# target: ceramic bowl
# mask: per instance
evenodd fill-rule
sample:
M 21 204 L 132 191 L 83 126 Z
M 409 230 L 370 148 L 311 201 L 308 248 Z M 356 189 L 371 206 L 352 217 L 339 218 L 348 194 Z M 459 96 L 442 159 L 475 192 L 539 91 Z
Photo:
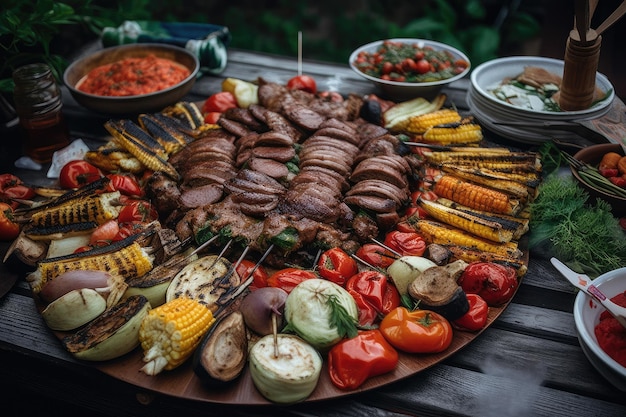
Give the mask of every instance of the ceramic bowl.
M 196 56 L 182 48 L 164 44 L 130 44 L 102 49 L 71 63 L 64 73 L 63 80 L 75 100 L 83 106 L 93 111 L 108 114 L 129 114 L 158 111 L 177 102 L 185 96 L 194 85 L 199 68 L 199 62 Z M 151 54 L 163 58 L 169 59 L 189 69 L 190 75 L 178 84 L 156 92 L 141 95 L 112 97 L 89 94 L 77 89 L 76 85 L 94 68 L 132 57 L 144 57 Z
M 597 188 L 592 184 L 585 182 L 581 177 L 576 170 L 572 168 L 571 170 L 574 177 L 588 192 L 591 197 L 603 199 L 611 205 L 613 214 L 618 217 L 626 216 L 626 198 L 617 196 L 606 192 Z M 575 154 L 573 158 L 587 163 L 593 166 L 597 166 L 605 154 L 609 152 L 616 152 L 624 156 L 624 151 L 619 144 L 608 143 L 589 146 L 582 149 Z
M 614 360 L 599 347 L 594 331 L 595 326 L 599 323 L 600 314 L 605 310 L 602 305 L 581 291 L 576 297 L 574 305 L 574 319 L 580 345 L 585 355 L 602 376 L 606 378 L 611 384 L 622 391 L 626 391 L 626 368 Z M 609 298 L 626 291 L 626 267 L 605 273 L 593 280 L 593 284 Z
M 466 76 L 470 70 L 470 65 L 462 72 L 450 78 L 444 80 L 428 82 L 401 82 L 385 80 L 366 74 L 359 70 L 355 64 L 357 56 L 362 52 L 372 53 L 377 51 L 387 39 L 369 43 L 358 48 L 352 52 L 349 58 L 349 64 L 353 71 L 362 77 L 372 82 L 380 92 L 379 94 L 384 98 L 395 101 L 404 101 L 419 97 L 430 99 L 434 98 L 441 90 L 445 86 Z M 417 44 L 421 47 L 431 47 L 438 51 L 448 51 L 457 59 L 465 60 L 469 63 L 469 58 L 461 51 L 451 46 L 438 42 L 429 40 L 409 38 L 396 38 L 387 40 L 391 41 L 412 44 Z

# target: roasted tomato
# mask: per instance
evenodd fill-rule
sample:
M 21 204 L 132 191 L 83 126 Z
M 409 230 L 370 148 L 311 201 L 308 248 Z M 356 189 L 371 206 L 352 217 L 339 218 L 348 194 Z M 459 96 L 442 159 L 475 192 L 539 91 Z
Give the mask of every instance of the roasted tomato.
M 299 75 L 290 79 L 287 84 L 287 88 L 291 90 L 301 90 L 306 91 L 315 95 L 317 91 L 316 81 L 310 76 L 306 75 Z
M 20 231 L 20 225 L 14 221 L 13 208 L 9 204 L 5 203 L 0 203 L 0 240 L 7 241 L 15 239 L 19 235 Z
M 277 271 L 267 279 L 267 286 L 281 288 L 289 294 L 297 285 L 305 280 L 315 278 L 319 278 L 318 274 L 311 270 L 299 269 L 300 268 L 289 267 Z
M 342 249 L 337 246 L 322 253 L 318 261 L 318 272 L 322 277 L 343 287 L 347 280 L 358 272 L 358 267 L 356 261 Z
M 395 259 L 385 248 L 380 245 L 372 243 L 368 243 L 363 245 L 357 250 L 356 255 L 358 258 L 366 262 L 370 265 L 376 267 L 382 268 L 386 268 L 393 263 L 394 259 Z
M 238 107 L 236 98 L 233 93 L 227 91 L 223 91 L 214 94 L 207 98 L 204 103 L 202 107 L 202 112 L 206 114 L 214 112 L 223 113 L 230 108 L 234 108 Z
M 461 330 L 473 331 L 477 331 L 485 327 L 488 317 L 489 308 L 485 300 L 477 294 L 466 294 L 469 306 L 469 310 L 461 317 L 453 321 L 453 326 Z
M 498 306 L 503 304 L 510 300 L 515 292 L 518 284 L 516 271 L 512 268 L 499 264 L 491 262 L 471 262 L 465 269 L 458 281 L 459 284 L 467 294 L 477 294 L 481 296 L 489 306 Z
M 391 249 L 402 256 L 422 256 L 426 249 L 426 243 L 420 234 L 413 232 L 395 230 L 388 233 L 385 237 L 384 244 Z
M 435 353 L 444 351 L 451 345 L 453 334 L 453 330 L 451 324 L 442 316 L 432 311 L 426 310 L 416 310 L 410 311 L 404 307 L 398 307 L 384 317 L 380 324 L 380 330 L 391 345 L 400 350 L 411 353 Z
M 250 286 L 251 290 L 252 289 L 267 287 L 269 283 L 267 283 L 269 276 L 265 268 L 261 265 L 255 268 L 256 263 L 246 259 L 244 259 L 238 264 L 236 271 L 242 280 L 247 280 L 252 272 L 253 281 Z
M 80 188 L 85 185 L 93 182 L 101 178 L 102 174 L 98 168 L 86 161 L 82 160 L 75 160 L 69 162 L 62 167 L 59 176 L 59 180 L 61 188 L 70 189 Z
M 35 193 L 33 189 L 25 185 L 21 179 L 13 174 L 6 173 L 0 175 L 0 201 L 5 202 L 11 206 L 14 210 L 20 204 L 12 200 L 14 199 L 19 199 L 26 200 L 35 196 Z
M 396 288 L 391 283 L 386 275 L 378 271 L 370 270 L 359 272 L 348 279 L 345 286 L 346 290 L 355 298 L 359 311 L 359 324 L 362 326 L 371 326 L 381 317 L 387 314 L 400 305 L 400 296 Z
M 110 182 L 108 188 L 111 191 L 119 191 L 123 195 L 134 197 L 139 197 L 143 196 L 143 191 L 136 178 L 131 174 L 110 174 L 106 176 L 110 179 Z
M 158 213 L 151 203 L 145 200 L 134 199 L 129 199 L 122 208 L 118 216 L 118 220 L 120 223 L 135 222 L 149 222 L 158 219 Z

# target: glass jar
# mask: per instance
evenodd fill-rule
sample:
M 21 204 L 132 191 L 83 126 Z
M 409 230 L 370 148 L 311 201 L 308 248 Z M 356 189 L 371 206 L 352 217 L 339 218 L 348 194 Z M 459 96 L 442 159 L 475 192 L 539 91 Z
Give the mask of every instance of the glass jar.
M 40 163 L 45 163 L 50 161 L 54 152 L 70 144 L 70 135 L 62 113 L 61 92 L 53 76 L 50 68 L 45 64 L 36 63 L 20 67 L 13 72 L 13 78 L 15 85 L 13 97 L 16 111 L 19 119 L 23 141 L 23 150 L 25 155 Z

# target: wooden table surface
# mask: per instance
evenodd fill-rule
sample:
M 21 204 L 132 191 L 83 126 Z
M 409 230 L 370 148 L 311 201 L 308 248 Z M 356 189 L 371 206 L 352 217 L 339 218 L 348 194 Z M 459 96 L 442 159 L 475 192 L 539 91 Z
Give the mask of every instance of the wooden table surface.
M 66 403 L 68 408 L 61 410 L 50 407 L 47 415 L 72 415 L 67 410 L 73 407 L 88 410 L 92 415 L 137 416 L 185 415 L 190 416 L 352 416 L 465 416 L 626 416 L 626 395 L 609 384 L 589 363 L 578 343 L 572 312 L 576 291 L 540 254 L 531 253 L 528 271 L 511 304 L 495 323 L 471 343 L 450 358 L 420 373 L 377 389 L 336 400 L 304 403 L 286 407 L 270 406 L 249 407 L 206 403 L 154 394 L 106 375 L 89 365 L 76 361 L 66 352 L 38 314 L 28 286 L 22 278 L 0 302 L 0 399 L 4 399 L 3 410 L 13 411 L 13 415 L 28 415 L 19 410 L 29 410 L 28 399 L 57 399 Z M 205 76 L 198 80 L 188 99 L 198 101 L 219 90 L 224 76 L 252 80 L 261 77 L 271 81 L 285 82 L 298 71 L 295 59 L 230 50 L 228 68 L 219 76 Z M 319 89 L 363 94 L 373 92 L 371 85 L 361 80 L 345 65 L 305 62 L 302 71 L 315 77 Z M 103 124 L 107 117 L 90 112 L 77 105 L 65 90 L 64 94 L 65 110 L 74 138 L 82 138 L 91 146 L 96 146 L 106 135 Z M 445 90 L 449 102 L 466 111 L 465 98 L 469 80 L 460 80 Z M 42 173 L 19 170 L 18 174 L 27 177 L 42 177 Z M 0 279 L 8 279 L 5 270 Z

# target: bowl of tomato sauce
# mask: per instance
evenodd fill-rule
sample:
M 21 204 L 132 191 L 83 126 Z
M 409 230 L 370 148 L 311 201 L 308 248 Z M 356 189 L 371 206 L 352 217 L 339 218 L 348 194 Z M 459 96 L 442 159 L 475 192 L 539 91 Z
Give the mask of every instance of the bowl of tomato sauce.
M 461 50 L 446 44 L 430 40 L 410 38 L 394 38 L 375 41 L 362 46 L 354 50 L 349 57 L 349 65 L 357 74 L 375 84 L 381 96 L 387 99 L 395 101 L 402 101 L 420 97 L 431 99 L 437 95 L 443 87 L 466 76 L 469 72 L 471 67 L 470 60 Z
M 139 43 L 104 48 L 71 63 L 64 73 L 63 79 L 73 98 L 81 105 L 93 111 L 106 114 L 131 114 L 158 111 L 181 100 L 190 90 L 194 84 L 199 70 L 199 62 L 196 56 L 183 48 L 164 44 L 143 44 Z
M 574 305 L 574 319 L 580 345 L 587 358 L 600 374 L 610 383 L 622 391 L 626 391 L 626 329 L 619 324 L 616 319 L 609 315 L 601 304 L 581 291 L 576 297 Z M 618 304 L 626 306 L 626 266 L 603 274 L 593 280 L 593 284 L 609 298 Z

